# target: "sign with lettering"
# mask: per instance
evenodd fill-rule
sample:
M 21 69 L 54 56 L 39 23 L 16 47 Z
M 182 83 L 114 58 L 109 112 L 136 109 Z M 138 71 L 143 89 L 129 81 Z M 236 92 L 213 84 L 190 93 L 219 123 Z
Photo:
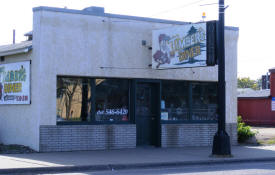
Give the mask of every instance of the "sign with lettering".
M 215 32 L 216 26 L 214 21 L 210 23 L 203 23 L 191 24 L 173 27 L 157 30 L 153 30 L 152 41 L 152 68 L 159 69 L 175 68 L 186 67 L 193 67 L 206 66 L 208 65 L 207 60 L 208 53 L 212 53 L 215 54 L 215 48 L 213 47 L 215 43 Z M 207 51 L 207 47 L 208 43 L 214 50 L 210 51 L 212 52 Z M 209 30 L 210 32 L 211 30 L 213 38 L 209 38 L 207 35 Z M 212 64 L 213 65 L 215 64 L 212 59 Z M 211 39 L 211 42 L 206 42 Z
M 111 109 L 99 110 L 95 113 L 98 115 L 128 115 L 128 109 L 122 108 L 119 108 L 115 109 Z
M 30 61 L 23 61 L 25 62 L 20 62 L 5 64 L 1 64 L 0 67 L 0 104 L 30 104 Z
M 274 111 L 275 111 L 275 97 L 272 97 L 271 106 L 271 110 Z

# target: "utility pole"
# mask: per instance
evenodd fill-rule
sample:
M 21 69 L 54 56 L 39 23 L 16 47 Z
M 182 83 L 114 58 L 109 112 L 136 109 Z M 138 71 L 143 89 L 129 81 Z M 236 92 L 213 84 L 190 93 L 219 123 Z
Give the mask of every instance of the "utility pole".
M 214 137 L 212 151 L 212 155 L 225 156 L 231 156 L 231 151 L 230 138 L 226 132 L 225 128 L 226 110 L 226 92 L 225 71 L 225 52 L 224 31 L 224 10 L 225 12 L 224 4 L 224 0 L 219 0 L 219 20 L 217 26 L 217 45 L 218 67 L 218 130 Z

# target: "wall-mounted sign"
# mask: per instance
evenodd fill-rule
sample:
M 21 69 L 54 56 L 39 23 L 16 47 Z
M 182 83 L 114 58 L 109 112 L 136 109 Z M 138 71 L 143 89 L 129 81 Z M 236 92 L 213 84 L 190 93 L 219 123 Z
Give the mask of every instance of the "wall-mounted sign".
M 275 97 L 272 97 L 271 106 L 271 111 L 275 111 Z
M 159 69 L 175 68 L 188 67 L 197 67 L 202 66 L 215 65 L 215 58 L 216 54 L 215 50 L 216 36 L 216 21 L 205 23 L 191 24 L 179 26 L 163 29 L 153 31 L 152 40 L 152 68 Z
M 0 104 L 30 104 L 30 61 L 23 61 L 25 62 L 20 62 L 5 64 L 1 64 L 0 67 Z

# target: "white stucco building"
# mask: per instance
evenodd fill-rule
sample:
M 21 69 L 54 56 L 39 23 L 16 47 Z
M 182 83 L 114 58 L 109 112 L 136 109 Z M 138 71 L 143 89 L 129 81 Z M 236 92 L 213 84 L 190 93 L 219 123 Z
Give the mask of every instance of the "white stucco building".
M 38 7 L 33 9 L 33 25 L 32 40 L 8 46 L 0 46 L 1 66 L 24 61 L 30 61 L 30 67 L 29 104 L 0 104 L 0 142 L 6 144 L 22 144 L 41 152 L 83 150 L 108 149 L 133 148 L 140 145 L 150 145 L 162 147 L 211 146 L 213 137 L 217 129 L 216 113 L 217 105 L 217 88 L 218 66 L 160 70 L 152 69 L 152 30 L 187 24 L 183 22 L 129 16 L 109 14 L 98 8 L 88 8 L 84 10 L 75 10 L 46 7 Z M 226 96 L 226 126 L 232 144 L 237 144 L 236 118 L 237 114 L 237 54 L 238 28 L 232 27 L 226 27 L 225 32 Z

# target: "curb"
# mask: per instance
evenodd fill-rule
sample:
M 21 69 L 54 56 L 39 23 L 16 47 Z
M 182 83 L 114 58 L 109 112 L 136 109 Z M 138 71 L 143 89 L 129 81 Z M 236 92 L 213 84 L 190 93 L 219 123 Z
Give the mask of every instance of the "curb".
M 267 157 L 269 158 L 265 158 L 243 159 L 227 159 L 217 160 L 197 161 L 193 161 L 171 162 L 162 162 L 148 163 L 126 164 L 118 164 L 96 165 L 91 165 L 69 166 L 50 167 L 28 168 L 20 168 L 4 169 L 0 169 L 0 174 L 16 174 L 37 173 L 61 173 L 89 171 L 110 171 L 117 170 L 138 169 L 154 168 L 163 167 L 176 167 L 180 166 L 201 165 L 209 165 L 220 164 L 237 163 L 266 162 L 271 161 L 275 161 L 275 157 Z

